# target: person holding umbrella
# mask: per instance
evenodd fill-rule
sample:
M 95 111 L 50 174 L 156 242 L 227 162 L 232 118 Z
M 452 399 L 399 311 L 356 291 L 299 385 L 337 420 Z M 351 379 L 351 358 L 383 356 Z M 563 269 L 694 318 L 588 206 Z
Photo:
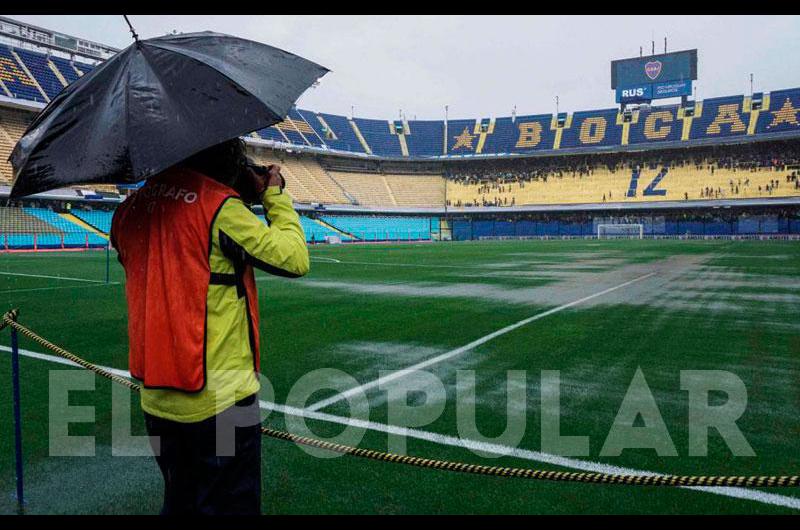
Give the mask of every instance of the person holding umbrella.
M 207 32 L 160 37 L 136 42 L 65 89 L 33 122 L 11 154 L 15 177 L 12 198 L 75 183 L 113 183 L 147 181 L 116 209 L 110 235 L 126 274 L 130 371 L 142 384 L 141 402 L 156 458 L 165 480 L 163 514 L 256 514 L 261 507 L 260 414 L 257 398 L 260 344 L 258 298 L 253 268 L 290 278 L 306 275 L 310 266 L 304 234 L 277 166 L 263 168 L 248 162 L 243 142 L 237 137 L 282 121 L 298 96 L 328 70 L 282 50 L 225 35 Z M 257 218 L 246 204 L 261 202 L 269 224 Z

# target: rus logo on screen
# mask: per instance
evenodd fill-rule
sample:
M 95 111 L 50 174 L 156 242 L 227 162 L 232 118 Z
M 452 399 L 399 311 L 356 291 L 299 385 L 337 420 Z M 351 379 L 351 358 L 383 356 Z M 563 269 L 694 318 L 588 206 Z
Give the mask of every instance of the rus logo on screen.
M 654 80 L 659 76 L 662 70 L 662 63 L 659 61 L 653 61 L 645 63 L 645 69 L 645 73 L 649 79 Z

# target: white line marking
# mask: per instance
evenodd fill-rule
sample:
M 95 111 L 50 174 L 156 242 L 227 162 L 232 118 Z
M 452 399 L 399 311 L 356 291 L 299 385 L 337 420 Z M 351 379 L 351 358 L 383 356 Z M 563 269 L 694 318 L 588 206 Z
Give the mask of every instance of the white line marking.
M 308 258 L 312 261 L 317 261 L 327 263 L 343 263 L 339 260 L 334 258 L 324 257 L 313 257 Z
M 653 472 L 576 459 L 492 443 L 481 442 L 425 431 L 344 417 L 260 401 L 260 407 L 288 415 L 298 416 L 319 421 L 358 427 L 378 432 L 404 436 L 430 442 L 435 444 L 479 451 L 588 472 L 600 473 L 640 475 L 662 475 L 662 473 Z M 800 498 L 744 488 L 728 487 L 681 487 L 684 489 L 757 502 L 800 510 Z
M 369 430 L 389 434 L 403 435 L 439 445 L 474 450 L 588 472 L 641 475 L 658 475 L 658 473 L 581 460 L 497 444 L 481 442 L 425 431 L 349 418 L 282 405 L 261 400 L 260 405 L 263 409 L 329 423 L 359 427 Z M 743 488 L 723 487 L 683 487 L 684 489 L 757 502 L 770 505 L 800 510 L 800 498 Z M 80 367 L 73 362 L 57 356 L 20 349 L 20 354 L 26 357 L 71 366 Z M 130 372 L 103 366 L 99 367 L 121 377 L 130 378 Z M 11 352 L 9 347 L 0 345 L 0 351 Z
M 27 277 L 50 279 L 75 281 L 91 283 L 106 283 L 102 280 L 96 280 L 80 278 L 69 277 L 59 276 L 41 275 L 35 274 L 15 273 L 9 272 L 0 272 L 0 275 L 12 276 Z
M 75 363 L 67 359 L 58 356 L 40 353 L 20 348 L 19 351 L 20 355 L 31 358 L 64 365 L 86 369 Z M 120 377 L 131 378 L 130 372 L 129 371 L 103 366 L 98 367 Z M 11 348 L 0 344 L 0 351 L 11 352 Z
M 428 268 L 449 268 L 462 269 L 469 268 L 484 269 L 487 267 L 479 266 L 474 266 L 466 265 L 462 266 L 458 265 L 433 264 L 396 263 L 376 262 L 354 261 L 347 261 L 337 260 L 333 258 L 326 258 L 334 261 L 326 261 L 324 262 L 351 265 L 373 265 L 378 266 L 401 267 Z M 319 260 L 323 258 L 315 258 Z
M 0 291 L 0 294 L 9 293 L 17 293 L 28 292 L 43 291 L 56 290 L 69 289 L 82 288 L 82 289 L 94 287 L 102 287 L 114 285 L 120 285 L 120 282 L 110 282 L 106 283 L 89 285 L 78 285 L 60 286 L 50 287 L 32 288 L 12 289 Z
M 310 405 L 307 409 L 311 411 L 317 411 L 351 396 L 377 386 L 406 376 L 410 374 L 467 352 L 494 339 L 535 321 L 564 310 L 654 276 L 656 272 L 651 272 L 620 284 L 540 313 L 519 321 L 480 338 L 465 345 L 379 378 L 367 383 L 355 387 Z
M 484 265 L 457 265 L 425 263 L 394 263 L 388 262 L 348 261 L 339 260 L 332 258 L 326 258 L 319 257 L 310 259 L 324 260 L 323 263 L 332 263 L 350 265 L 361 265 L 376 266 L 399 267 L 424 268 L 433 268 L 456 269 L 462 270 L 466 269 L 487 270 L 496 270 L 498 268 Z M 550 266 L 555 266 L 562 265 L 570 262 L 566 261 L 554 260 L 556 261 L 543 261 L 540 263 Z M 528 271 L 528 269 L 503 268 L 499 270 L 508 271 Z M 591 263 L 587 262 L 586 267 L 592 267 Z

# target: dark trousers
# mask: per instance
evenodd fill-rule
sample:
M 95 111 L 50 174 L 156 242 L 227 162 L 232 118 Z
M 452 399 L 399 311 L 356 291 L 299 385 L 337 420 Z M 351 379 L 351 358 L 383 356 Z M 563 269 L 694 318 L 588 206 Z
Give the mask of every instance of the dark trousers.
M 235 405 L 215 416 L 196 423 L 180 423 L 145 414 L 146 427 L 151 437 L 158 437 L 159 442 L 151 441 L 165 484 L 163 515 L 201 514 L 206 515 L 247 515 L 260 514 L 261 504 L 261 446 L 260 413 L 256 394 L 240 401 Z

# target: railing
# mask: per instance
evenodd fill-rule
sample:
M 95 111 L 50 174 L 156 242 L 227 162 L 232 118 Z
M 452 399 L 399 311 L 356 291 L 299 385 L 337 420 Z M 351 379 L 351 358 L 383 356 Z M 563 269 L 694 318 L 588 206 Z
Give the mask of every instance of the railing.
M 429 241 L 433 239 L 430 230 L 394 230 L 380 230 L 362 231 L 356 230 L 346 231 L 341 234 L 337 234 L 341 239 L 343 243 L 380 242 L 386 242 Z M 318 238 L 314 237 L 307 240 L 311 244 L 325 243 L 325 236 Z
M 0 232 L 0 252 L 22 251 L 65 250 L 74 250 L 98 248 L 103 248 L 107 245 L 107 241 L 95 234 L 87 232 Z

